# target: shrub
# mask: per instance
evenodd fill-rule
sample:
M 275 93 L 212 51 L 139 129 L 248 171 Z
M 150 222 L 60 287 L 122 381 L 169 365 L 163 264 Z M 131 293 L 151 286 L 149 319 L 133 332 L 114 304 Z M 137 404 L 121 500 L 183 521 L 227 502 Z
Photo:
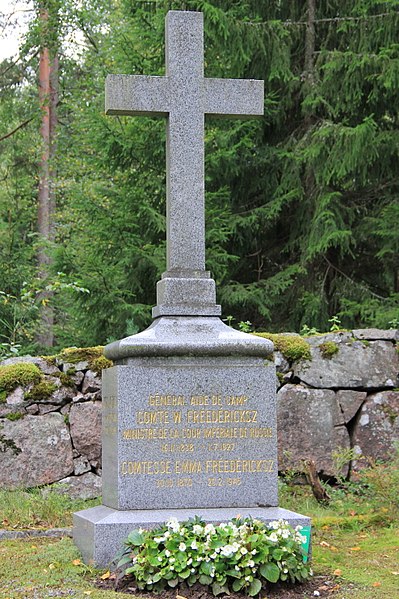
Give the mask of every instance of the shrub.
M 140 590 L 160 591 L 166 587 L 175 587 L 181 582 L 185 582 L 190 586 L 197 582 L 211 587 L 214 594 L 244 591 L 251 596 L 257 595 L 265 582 L 274 583 L 281 581 L 299 582 L 305 580 L 312 574 L 309 565 L 304 562 L 306 554 L 301 545 L 307 540 L 300 532 L 301 526 L 294 530 L 284 521 L 272 522 L 269 528 L 262 522 L 248 518 L 244 520 L 234 519 L 230 522 L 217 525 L 207 524 L 198 518 L 180 523 L 173 517 L 163 526 L 151 531 L 134 530 L 129 536 L 126 542 L 126 548 L 118 564 L 119 568 L 125 568 L 124 575 L 131 575 Z

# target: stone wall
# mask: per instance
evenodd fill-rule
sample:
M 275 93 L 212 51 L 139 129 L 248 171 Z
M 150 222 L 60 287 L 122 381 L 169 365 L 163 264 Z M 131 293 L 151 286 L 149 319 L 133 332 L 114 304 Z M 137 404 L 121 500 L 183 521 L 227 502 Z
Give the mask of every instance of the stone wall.
M 301 470 L 303 460 L 312 459 L 323 476 L 336 476 L 339 462 L 342 474 L 354 476 L 362 464 L 361 455 L 372 459 L 388 459 L 399 439 L 399 330 L 364 329 L 348 332 L 337 332 L 305 338 L 289 334 L 272 336 L 276 346 L 278 417 L 279 470 Z M 100 348 L 85 350 L 66 350 L 54 359 L 28 357 L 10 358 L 0 364 L 0 486 L 4 488 L 33 487 L 58 482 L 70 495 L 88 498 L 101 494 L 101 369 L 111 364 L 100 355 Z

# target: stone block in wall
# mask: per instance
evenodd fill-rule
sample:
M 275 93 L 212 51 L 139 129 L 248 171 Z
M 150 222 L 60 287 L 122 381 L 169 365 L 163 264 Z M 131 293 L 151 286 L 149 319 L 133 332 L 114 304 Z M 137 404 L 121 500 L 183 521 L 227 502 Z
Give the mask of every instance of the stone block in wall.
M 343 414 L 345 424 L 346 423 L 350 422 L 355 416 L 365 400 L 367 396 L 366 392 L 350 390 L 340 390 L 335 394 L 342 412 Z
M 339 351 L 329 358 L 324 358 L 319 345 L 311 347 L 311 361 L 301 361 L 294 365 L 294 375 L 303 382 L 313 387 L 320 388 L 343 388 L 362 389 L 393 388 L 397 385 L 399 369 L 399 356 L 393 343 L 386 341 L 375 341 L 367 342 L 356 341 L 337 344 Z
M 69 418 L 71 435 L 73 444 L 80 454 L 90 461 L 101 459 L 101 402 L 97 402 L 87 401 L 89 402 L 77 403 L 71 407 Z
M 61 415 L 56 413 L 39 416 L 27 415 L 17 421 L 2 420 L 0 428 L 0 435 L 14 444 L 14 448 L 7 446 L 4 451 L 0 451 L 0 468 L 1 486 L 5 488 L 14 488 L 33 487 L 53 483 L 67 476 L 73 472 L 72 446 L 69 432 Z
M 349 434 L 343 423 L 343 416 L 334 391 L 326 389 L 312 389 L 299 385 L 288 384 L 281 388 L 277 395 L 277 420 L 278 440 L 279 470 L 295 469 L 303 470 L 302 461 L 309 459 L 314 460 L 317 470 L 328 476 L 334 476 L 334 462 L 332 454 L 350 448 Z M 347 466 L 342 473 L 347 475 Z
M 395 449 L 395 444 L 399 443 L 399 391 L 383 391 L 369 396 L 363 406 L 353 436 L 353 441 L 356 451 L 367 458 L 386 460 L 392 455 Z
M 99 391 L 101 388 L 101 377 L 94 372 L 89 369 L 85 374 L 84 379 L 82 385 L 82 393 L 86 394 L 87 393 L 91 393 Z
M 63 486 L 57 489 L 57 492 L 67 495 L 73 499 L 93 499 L 101 496 L 102 490 L 102 486 L 101 477 L 91 472 L 88 472 L 79 476 L 73 476 L 67 477 L 59 482 Z
M 53 364 L 41 357 L 35 357 L 27 355 L 28 356 L 23 356 L 11 357 L 4 360 L 1 363 L 2 366 L 6 366 L 21 363 L 30 363 L 36 365 L 44 374 L 49 375 L 53 375 L 57 376 L 60 372 L 59 368 Z
M 383 330 L 372 328 L 366 329 L 360 329 L 352 331 L 353 335 L 358 339 L 371 340 L 378 340 L 399 341 L 399 329 L 393 329 Z

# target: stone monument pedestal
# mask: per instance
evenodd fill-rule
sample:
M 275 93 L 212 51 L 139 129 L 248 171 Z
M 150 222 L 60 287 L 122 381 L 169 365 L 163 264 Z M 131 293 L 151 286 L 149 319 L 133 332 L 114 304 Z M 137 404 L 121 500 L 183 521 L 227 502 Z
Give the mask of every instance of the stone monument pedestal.
M 309 518 L 278 507 L 277 484 L 277 454 L 275 372 L 271 341 L 231 329 L 216 317 L 179 317 L 159 317 L 146 331 L 107 346 L 106 355 L 118 364 L 103 372 L 103 505 L 76 513 L 74 517 L 74 539 L 86 562 L 91 561 L 98 566 L 106 566 L 122 548 L 124 539 L 134 527 L 151 528 L 166 521 L 171 515 L 182 521 L 197 514 L 209 522 L 226 521 L 238 515 L 255 517 L 265 522 L 283 518 L 293 525 L 309 526 Z
M 199 515 L 205 522 L 214 524 L 228 521 L 238 516 L 246 517 L 250 516 L 266 523 L 281 519 L 288 521 L 293 527 L 300 525 L 307 528 L 310 524 L 310 519 L 297 513 L 278 507 L 262 508 L 184 509 L 162 510 L 132 510 L 126 511 L 116 510 L 103 505 L 78 512 L 74 514 L 74 541 L 80 550 L 85 563 L 94 564 L 100 568 L 106 568 L 123 547 L 123 542 L 131 531 L 138 528 L 149 529 L 162 525 L 171 517 L 175 517 L 179 521 L 184 521 Z

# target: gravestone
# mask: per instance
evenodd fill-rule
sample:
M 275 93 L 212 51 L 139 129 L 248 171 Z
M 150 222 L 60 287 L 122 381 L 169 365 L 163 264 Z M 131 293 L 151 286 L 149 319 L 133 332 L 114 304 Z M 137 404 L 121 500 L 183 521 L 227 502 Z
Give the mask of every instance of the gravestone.
M 110 75 L 106 83 L 106 114 L 156 115 L 167 118 L 167 270 L 157 285 L 157 304 L 153 311 L 154 322 L 146 331 L 107 345 L 105 355 L 114 361 L 115 366 L 103 372 L 103 505 L 74 514 L 74 539 L 85 560 L 104 567 L 113 559 L 131 530 L 138 527 L 149 528 L 164 522 L 171 516 L 184 520 L 197 515 L 209 522 L 225 521 L 238 515 L 256 517 L 266 522 L 282 518 L 294 525 L 309 526 L 309 518 L 278 507 L 275 371 L 271 341 L 231 329 L 220 320 L 221 309 L 216 303 L 215 283 L 205 268 L 204 189 L 204 115 L 209 114 L 241 118 L 263 114 L 263 81 L 203 78 L 203 14 L 194 12 L 170 11 L 166 19 L 166 77 Z

